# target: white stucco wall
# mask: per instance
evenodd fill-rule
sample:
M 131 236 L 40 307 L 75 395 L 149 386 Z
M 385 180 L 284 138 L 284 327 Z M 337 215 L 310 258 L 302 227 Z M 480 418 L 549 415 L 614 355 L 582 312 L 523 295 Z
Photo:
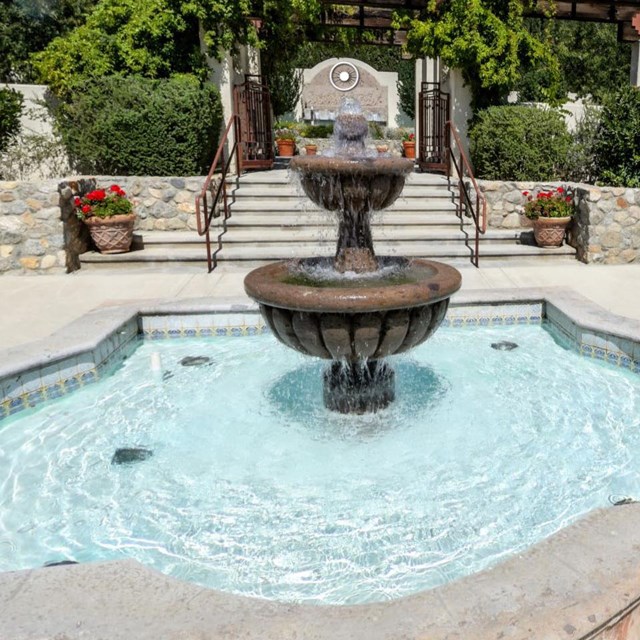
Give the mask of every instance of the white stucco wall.
M 52 120 L 46 108 L 43 103 L 47 86 L 43 85 L 19 84 L 3 84 L 2 87 L 12 89 L 22 94 L 24 99 L 21 120 L 21 132 L 24 134 L 34 133 L 39 134 L 52 134 Z

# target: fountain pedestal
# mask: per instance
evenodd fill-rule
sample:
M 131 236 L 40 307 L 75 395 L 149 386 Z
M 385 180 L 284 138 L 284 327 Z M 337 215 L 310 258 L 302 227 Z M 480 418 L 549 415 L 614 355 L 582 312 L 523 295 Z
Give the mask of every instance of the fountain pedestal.
M 370 224 L 371 212 L 388 208 L 401 193 L 407 175 L 413 168 L 413 161 L 402 158 L 363 157 L 367 122 L 361 114 L 340 114 L 336 120 L 337 150 L 334 156 L 302 156 L 292 159 L 291 169 L 299 174 L 302 186 L 309 198 L 323 208 L 338 213 L 339 223 L 336 253 L 334 260 L 316 258 L 274 263 L 254 270 L 245 278 L 245 289 L 248 295 L 260 303 L 261 312 L 275 336 L 287 346 L 303 353 L 333 361 L 324 373 L 324 404 L 329 409 L 345 413 L 373 412 L 388 406 L 395 396 L 393 369 L 382 358 L 409 350 L 428 339 L 444 319 L 450 296 L 460 288 L 461 274 L 450 266 L 429 260 L 382 257 L 375 256 Z

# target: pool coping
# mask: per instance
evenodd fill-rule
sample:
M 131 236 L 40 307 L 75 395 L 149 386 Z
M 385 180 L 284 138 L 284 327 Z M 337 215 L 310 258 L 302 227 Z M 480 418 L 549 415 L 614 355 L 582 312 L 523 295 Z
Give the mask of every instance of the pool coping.
M 376 639 L 459 638 L 488 639 L 625 638 L 640 622 L 637 608 L 640 603 L 640 505 L 632 504 L 592 512 L 538 544 L 492 568 L 434 589 L 386 603 L 354 606 L 314 606 L 277 603 L 223 593 L 170 578 L 130 560 L 0 573 L 0 637 L 15 640 L 57 638 L 171 638 L 206 640 L 216 638 L 257 638 Z M 94 365 L 106 364 L 141 333 L 141 318 L 201 314 L 257 314 L 256 304 L 216 304 L 207 299 L 163 300 L 101 306 L 42 340 L 0 351 L 0 383 L 34 368 L 46 369 L 60 362 L 91 356 Z M 464 311 L 474 307 L 524 304 L 543 305 L 544 316 L 587 355 L 625 365 L 621 360 L 628 357 L 640 372 L 640 321 L 614 315 L 572 290 L 561 287 L 459 292 L 451 302 L 452 314 L 464 324 L 477 324 L 479 315 Z

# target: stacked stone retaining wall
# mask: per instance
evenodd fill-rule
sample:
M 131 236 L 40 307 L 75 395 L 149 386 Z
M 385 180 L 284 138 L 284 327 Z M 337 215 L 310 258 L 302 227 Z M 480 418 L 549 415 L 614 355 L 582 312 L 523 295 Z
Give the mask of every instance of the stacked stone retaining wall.
M 477 181 L 487 200 L 488 227 L 513 229 L 530 227 L 532 223 L 522 214 L 525 201 L 522 191 L 553 190 L 561 186 L 574 188 L 577 202 L 577 213 L 570 232 L 569 241 L 577 250 L 578 257 L 582 262 L 615 264 L 640 262 L 640 190 L 620 187 L 598 187 L 590 185 L 570 183 L 550 183 Z
M 91 247 L 83 228 L 75 220 L 71 201 L 83 183 L 93 185 L 93 179 L 71 178 L 63 181 L 51 180 L 28 182 L 14 182 L 0 181 L 0 273 L 60 273 L 78 268 L 77 254 Z M 135 229 L 142 231 L 194 231 L 197 227 L 195 212 L 195 197 L 204 184 L 204 176 L 189 177 L 99 177 L 95 179 L 98 187 L 107 187 L 115 183 L 120 185 L 132 199 L 137 216 Z M 217 188 L 220 179 L 214 179 L 213 189 Z

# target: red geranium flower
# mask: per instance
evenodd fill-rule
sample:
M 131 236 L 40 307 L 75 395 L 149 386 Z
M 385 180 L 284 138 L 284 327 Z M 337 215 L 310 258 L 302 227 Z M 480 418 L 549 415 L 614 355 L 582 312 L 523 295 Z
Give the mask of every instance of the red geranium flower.
M 83 205 L 81 209 L 81 211 L 85 214 L 89 213 L 91 210 L 91 209 L 90 205 Z
M 79 206 L 81 205 L 81 198 L 77 196 L 74 199 L 74 205 L 78 207 Z
M 570 202 L 572 201 L 572 198 L 569 196 L 568 195 L 565 199 L 565 201 L 569 203 Z
M 523 191 L 522 194 L 523 196 L 527 196 L 529 195 L 529 191 Z
M 564 193 L 564 189 L 562 187 L 558 187 L 557 190 L 557 192 L 561 194 Z
M 101 189 L 97 190 L 95 190 L 87 194 L 86 198 L 90 200 L 92 200 L 101 201 L 105 199 L 106 195 L 106 194 L 105 190 Z

